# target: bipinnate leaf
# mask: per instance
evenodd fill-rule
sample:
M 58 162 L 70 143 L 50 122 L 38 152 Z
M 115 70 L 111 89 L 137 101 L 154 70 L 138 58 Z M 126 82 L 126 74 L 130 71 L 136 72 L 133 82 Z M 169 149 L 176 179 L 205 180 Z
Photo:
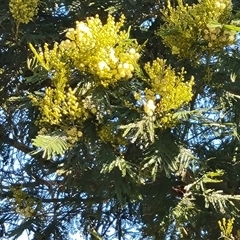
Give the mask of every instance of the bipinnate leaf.
M 66 149 L 67 151 L 67 144 L 65 140 L 61 137 L 57 135 L 52 136 L 46 135 L 39 135 L 34 139 L 33 140 L 33 145 L 41 149 L 33 153 L 39 153 L 37 152 L 43 151 L 43 158 L 45 158 L 50 159 L 50 158 L 55 156 L 56 155 L 63 155 L 65 151 Z

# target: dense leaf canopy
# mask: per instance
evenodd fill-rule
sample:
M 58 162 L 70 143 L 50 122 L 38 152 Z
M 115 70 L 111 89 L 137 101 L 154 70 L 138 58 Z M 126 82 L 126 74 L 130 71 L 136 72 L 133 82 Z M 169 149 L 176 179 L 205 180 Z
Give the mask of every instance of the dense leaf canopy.
M 170 0 L 130 0 L 94 1 L 10 0 L 1 2 L 0 17 L 0 171 L 1 182 L 0 203 L 0 237 L 7 239 L 17 239 L 23 232 L 27 232 L 31 239 L 70 239 L 75 232 L 84 239 L 219 239 L 240 239 L 240 135 L 240 67 L 239 33 L 240 29 L 240 1 L 220 0 Z

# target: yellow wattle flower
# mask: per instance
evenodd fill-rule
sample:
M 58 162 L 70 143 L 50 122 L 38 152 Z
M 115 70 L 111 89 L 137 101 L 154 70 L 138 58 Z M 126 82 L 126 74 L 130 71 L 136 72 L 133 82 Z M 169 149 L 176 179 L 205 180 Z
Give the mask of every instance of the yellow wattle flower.
M 9 5 L 10 11 L 12 15 L 16 22 L 20 23 L 24 23 L 26 24 L 30 22 L 37 13 L 39 0 L 10 0 Z
M 190 60 L 195 64 L 209 51 L 212 53 L 218 52 L 223 49 L 227 45 L 234 43 L 236 33 L 227 33 L 233 37 L 227 37 L 223 30 L 216 26 L 212 26 L 208 25 L 213 21 L 222 24 L 228 24 L 232 10 L 232 5 L 231 0 L 220 0 L 216 1 L 210 0 L 203 0 L 196 4 L 191 5 L 186 4 L 184 5 L 182 0 L 178 0 L 179 5 L 175 8 L 171 6 L 170 2 L 162 11 L 166 22 L 160 29 L 159 34 L 162 38 L 165 45 L 171 48 L 172 54 L 176 54 L 180 58 L 184 58 Z

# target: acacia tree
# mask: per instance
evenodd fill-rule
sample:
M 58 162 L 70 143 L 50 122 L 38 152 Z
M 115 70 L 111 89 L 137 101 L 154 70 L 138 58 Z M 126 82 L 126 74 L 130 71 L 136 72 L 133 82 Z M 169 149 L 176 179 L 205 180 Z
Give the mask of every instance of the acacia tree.
M 1 206 L 0 219 L 2 236 L 18 238 L 26 229 L 33 239 L 69 239 L 69 231 L 77 231 L 84 235 L 84 239 L 215 239 L 240 239 L 239 228 L 240 187 L 239 176 L 239 85 L 238 12 L 239 3 L 227 0 L 179 1 L 38 1 L 12 0 L 1 4 L 1 59 L 0 91 L 2 95 L 0 113 L 1 167 Z

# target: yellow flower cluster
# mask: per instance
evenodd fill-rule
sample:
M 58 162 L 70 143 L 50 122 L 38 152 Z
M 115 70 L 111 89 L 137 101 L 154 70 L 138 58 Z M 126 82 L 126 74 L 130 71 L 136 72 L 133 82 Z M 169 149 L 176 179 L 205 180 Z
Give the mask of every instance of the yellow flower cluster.
M 156 108 L 155 102 L 151 99 L 150 98 L 146 104 L 144 104 L 144 109 L 145 113 L 149 116 L 153 116 L 154 112 Z
M 41 65 L 48 71 L 52 81 L 53 85 L 59 90 L 64 91 L 64 89 L 67 84 L 69 78 L 71 74 L 71 70 L 69 65 L 69 60 L 65 54 L 66 49 L 59 47 L 59 43 L 55 43 L 52 50 L 49 50 L 48 45 L 49 44 L 44 44 L 44 50 L 38 54 L 34 47 L 30 44 L 30 49 L 31 49 Z
M 137 61 L 141 55 L 137 51 L 138 46 L 136 42 L 129 41 L 129 32 L 121 31 L 120 30 L 124 23 L 124 16 L 120 17 L 120 22 L 115 23 L 113 16 L 109 16 L 106 24 L 103 26 L 101 20 L 97 17 L 87 19 L 87 23 L 81 22 L 76 22 L 76 29 L 69 29 L 66 35 L 75 44 L 78 46 L 78 50 L 74 55 L 70 54 L 70 58 L 74 60 L 76 67 L 80 70 L 88 71 L 93 74 L 97 74 L 99 78 L 99 83 L 106 87 L 110 84 L 116 83 L 119 79 L 128 79 L 132 77 L 134 71 L 137 66 Z
M 111 125 L 107 124 L 103 126 L 102 126 L 100 130 L 98 131 L 100 139 L 104 142 L 107 143 L 109 143 L 117 145 L 122 145 L 126 144 L 126 140 L 122 137 L 123 136 L 116 131 L 115 129 L 115 132 Z
M 14 204 L 14 208 L 17 213 L 24 216 L 24 217 L 29 218 L 35 215 L 36 203 L 34 199 L 30 197 L 27 193 L 23 192 L 21 188 L 11 188 L 12 192 L 13 192 Z
M 218 224 L 222 234 L 225 238 L 226 239 L 234 239 L 232 232 L 234 224 L 235 219 L 233 216 L 233 218 L 226 220 L 226 218 L 222 218 L 222 222 L 220 219 L 218 222 Z
M 62 136 L 61 136 L 68 144 L 68 148 L 69 148 L 73 147 L 76 142 L 81 138 L 83 133 L 75 126 L 65 125 L 61 125 L 61 127 L 62 133 L 61 131 Z M 47 135 L 55 129 L 51 126 L 52 127 L 46 128 L 44 127 L 39 130 L 37 134 L 38 135 Z M 55 127 L 56 131 L 59 131 L 59 126 Z
M 68 70 L 68 62 L 72 63 L 71 67 L 86 72 L 95 76 L 94 80 L 96 85 L 102 85 L 106 87 L 111 84 L 115 83 L 120 79 L 130 79 L 133 75 L 134 71 L 138 70 L 138 66 L 137 62 L 140 56 L 139 51 L 138 53 L 139 46 L 136 41 L 129 39 L 129 32 L 121 31 L 120 30 L 124 23 L 124 17 L 122 16 L 119 22 L 115 23 L 114 17 L 109 16 L 106 24 L 104 26 L 98 16 L 94 18 L 88 18 L 86 22 L 76 22 L 76 28 L 68 29 L 66 36 L 68 39 L 63 41 L 59 44 L 56 43 L 53 49 L 49 50 L 46 44 L 42 53 L 38 54 L 34 48 L 30 46 L 35 55 L 39 61 L 48 71 L 52 70 L 53 78 L 57 81 L 61 80 L 65 83 Z
M 19 23 L 23 23 L 27 24 L 29 22 L 33 19 L 34 15 L 36 15 L 38 10 L 38 6 L 39 0 L 10 0 L 9 4 L 10 10 L 11 13 L 14 19 Z
M 171 67 L 166 65 L 166 61 L 158 58 L 151 63 L 153 64 L 148 63 L 145 65 L 145 69 L 149 77 L 149 82 L 152 89 L 146 89 L 145 92 L 148 102 L 144 109 L 146 113 L 152 115 L 154 111 L 159 115 L 164 126 L 169 126 L 173 120 L 172 119 L 171 111 L 174 110 L 179 109 L 183 104 L 187 103 L 191 100 L 192 96 L 193 76 L 189 81 L 185 81 L 184 76 L 185 72 L 183 68 L 180 72 L 176 73 Z M 156 95 L 160 95 L 160 103 L 156 104 L 155 105 L 154 100 Z M 145 110 L 147 105 L 149 109 Z
M 203 0 L 198 3 L 191 6 L 187 5 L 183 5 L 182 0 L 178 0 L 179 5 L 175 8 L 172 7 L 169 2 L 168 6 L 161 11 L 165 17 L 166 25 L 162 26 L 159 33 L 162 37 L 165 45 L 170 47 L 173 54 L 177 54 L 181 58 L 188 58 L 195 62 L 201 58 L 210 48 L 211 52 L 217 52 L 227 45 L 233 43 L 235 34 L 224 31 L 218 27 L 209 27 L 209 23 L 214 22 L 221 24 L 226 24 L 231 15 L 232 4 L 230 0 Z
M 73 121 L 80 118 L 82 119 L 86 118 L 88 114 L 87 114 L 86 110 L 82 107 L 83 103 L 82 103 L 81 99 L 77 98 L 75 94 L 77 89 L 73 90 L 70 88 L 68 88 L 65 93 L 59 89 L 47 88 L 44 97 L 40 98 L 32 95 L 30 97 L 33 104 L 39 107 L 39 110 L 41 114 L 41 118 L 39 122 L 41 126 L 41 124 L 47 123 L 51 125 L 56 125 L 60 124 L 64 121 Z
M 67 127 L 69 128 L 64 129 L 66 128 L 63 129 L 67 135 L 67 141 L 68 141 L 70 145 L 72 145 L 78 141 L 82 136 L 82 132 L 77 129 L 77 127 Z
M 106 87 L 115 83 L 121 79 L 129 79 L 133 77 L 134 72 L 140 70 L 137 62 L 140 57 L 139 51 L 139 46 L 136 41 L 129 39 L 129 32 L 119 30 L 124 25 L 124 17 L 122 16 L 119 22 L 115 22 L 113 17 L 109 16 L 106 24 L 104 26 L 98 16 L 94 18 L 88 18 L 86 22 L 76 22 L 76 28 L 68 29 L 66 36 L 68 39 L 60 43 L 55 43 L 51 50 L 46 43 L 44 49 L 38 53 L 34 47 L 30 44 L 31 49 L 41 65 L 47 70 L 51 79 L 54 88 L 47 88 L 43 97 L 31 95 L 30 97 L 34 105 L 38 106 L 41 114 L 40 123 L 47 123 L 51 125 L 59 124 L 65 120 L 73 120 L 81 118 L 83 119 L 87 117 L 87 113 L 86 109 L 91 110 L 86 107 L 88 101 L 76 97 L 73 89 L 67 87 L 73 71 L 79 71 L 91 75 L 93 80 L 92 86 L 102 85 Z
M 69 54 L 69 57 L 74 61 L 74 65 L 81 71 L 87 71 L 98 76 L 98 84 L 101 84 L 106 87 L 110 84 L 113 84 L 120 79 L 128 79 L 132 77 L 134 71 L 137 66 L 137 61 L 141 55 L 137 51 L 138 45 L 137 43 L 129 39 L 129 32 L 121 31 L 120 30 L 124 23 L 124 16 L 121 17 L 119 22 L 115 23 L 113 16 L 108 17 L 107 23 L 104 26 L 98 16 L 94 18 L 89 18 L 86 23 L 82 22 L 76 22 L 76 29 L 69 29 L 66 35 L 71 41 L 67 40 L 60 44 L 68 45 L 69 52 L 74 51 L 74 54 Z
M 217 49 L 221 50 L 223 47 L 224 46 L 235 43 L 234 42 L 236 37 L 236 32 L 234 31 L 229 30 L 225 30 L 220 27 L 216 27 L 209 25 L 206 27 L 208 28 L 203 31 L 203 37 L 208 43 L 208 47 L 209 49 L 213 49 L 213 51 L 216 51 Z

